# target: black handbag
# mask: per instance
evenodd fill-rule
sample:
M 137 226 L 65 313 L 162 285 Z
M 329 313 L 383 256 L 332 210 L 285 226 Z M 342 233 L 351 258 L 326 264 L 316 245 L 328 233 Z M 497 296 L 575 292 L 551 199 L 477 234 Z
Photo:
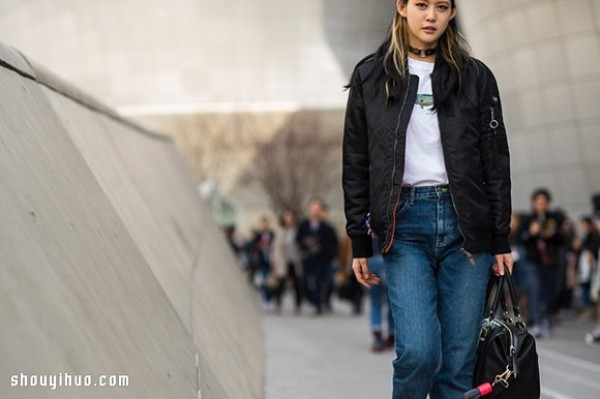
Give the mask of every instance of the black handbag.
M 484 396 L 488 399 L 540 399 L 540 388 L 539 367 L 535 339 L 528 331 L 526 325 L 521 319 L 513 282 L 510 273 L 506 272 L 504 276 L 499 277 L 493 276 L 490 282 L 490 288 L 488 296 L 489 315 L 482 322 L 476 356 L 476 363 L 473 379 L 473 383 L 476 388 L 464 394 L 464 399 L 474 399 Z

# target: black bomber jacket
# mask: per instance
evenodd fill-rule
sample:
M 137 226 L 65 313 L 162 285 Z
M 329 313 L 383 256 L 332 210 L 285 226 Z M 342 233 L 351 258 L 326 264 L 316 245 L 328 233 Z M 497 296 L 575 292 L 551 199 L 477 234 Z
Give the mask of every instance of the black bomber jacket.
M 432 88 L 438 116 L 442 145 L 450 191 L 457 214 L 459 228 L 464 240 L 463 249 L 471 253 L 486 252 L 497 254 L 510 252 L 508 237 L 510 231 L 511 193 L 509 150 L 497 84 L 494 75 L 484 63 L 471 57 L 462 66 L 460 91 L 454 90 L 438 107 L 437 98 L 446 79 L 435 76 L 442 62 L 439 56 L 432 75 Z M 417 94 L 418 77 L 414 75 L 399 90 L 399 95 L 392 101 L 386 100 L 385 83 L 386 78 L 382 71 L 383 66 L 371 56 L 357 65 L 352 77 L 344 127 L 343 150 L 343 174 L 342 178 L 348 234 L 352 241 L 354 258 L 370 257 L 373 252 L 370 230 L 378 236 L 381 252 L 388 253 L 393 242 L 396 220 L 396 210 L 403 180 L 406 133 Z

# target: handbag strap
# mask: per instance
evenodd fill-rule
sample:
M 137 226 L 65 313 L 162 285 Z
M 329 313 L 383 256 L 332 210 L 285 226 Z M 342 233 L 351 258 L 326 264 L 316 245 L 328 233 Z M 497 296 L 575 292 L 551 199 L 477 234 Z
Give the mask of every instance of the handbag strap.
M 507 294 L 512 304 L 512 309 L 515 317 L 520 318 L 520 309 L 518 305 L 515 287 L 510 272 L 506 271 L 504 275 L 499 277 L 494 277 L 494 283 L 492 287 L 496 290 L 490 311 L 489 316 L 493 318 L 497 313 L 500 306 L 502 303 L 504 310 L 509 311 L 506 304 Z
M 500 303 L 502 296 L 503 296 L 504 280 L 502 277 L 492 276 L 493 282 L 491 287 L 495 292 L 493 301 L 489 311 L 489 318 L 493 318 L 496 316 Z
M 515 286 L 514 285 L 511 273 L 507 270 L 504 276 L 504 277 L 506 281 L 510 297 L 511 302 L 513 306 L 513 313 L 515 317 L 520 318 L 520 309 L 518 303 Z

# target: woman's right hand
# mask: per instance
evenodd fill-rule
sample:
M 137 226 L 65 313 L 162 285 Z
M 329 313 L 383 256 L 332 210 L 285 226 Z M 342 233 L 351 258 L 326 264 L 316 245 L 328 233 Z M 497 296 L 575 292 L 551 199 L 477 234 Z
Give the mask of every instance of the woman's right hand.
M 375 275 L 369 271 L 368 260 L 367 258 L 354 258 L 352 266 L 353 271 L 358 282 L 365 287 L 369 288 L 380 283 L 380 278 Z

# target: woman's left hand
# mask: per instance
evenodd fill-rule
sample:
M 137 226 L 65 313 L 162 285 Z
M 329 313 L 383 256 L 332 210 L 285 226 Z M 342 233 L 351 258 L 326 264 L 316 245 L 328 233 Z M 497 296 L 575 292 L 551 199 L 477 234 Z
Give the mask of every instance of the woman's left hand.
M 500 254 L 494 255 L 494 260 L 493 271 L 496 276 L 500 276 L 504 275 L 506 268 L 512 275 L 513 263 L 512 253 L 507 253 L 505 254 Z

